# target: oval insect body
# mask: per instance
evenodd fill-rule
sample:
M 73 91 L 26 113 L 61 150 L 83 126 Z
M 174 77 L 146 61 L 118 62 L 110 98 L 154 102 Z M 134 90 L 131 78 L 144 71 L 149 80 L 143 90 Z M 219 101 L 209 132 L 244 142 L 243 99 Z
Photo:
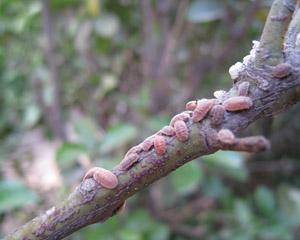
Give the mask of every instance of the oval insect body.
M 97 171 L 98 167 L 94 167 L 88 170 L 83 178 L 83 180 L 88 178 L 92 178 L 95 171 Z
M 241 96 L 247 96 L 248 94 L 250 83 L 246 81 L 243 82 L 238 85 L 238 95 Z
M 218 126 L 223 122 L 224 118 L 225 110 L 224 106 L 220 105 L 216 105 L 212 107 L 211 112 L 211 124 L 215 126 Z
M 113 189 L 117 187 L 118 183 L 118 178 L 110 171 L 103 168 L 99 168 L 94 172 L 93 177 L 97 183 L 104 187 L 105 188 L 109 189 Z
M 218 133 L 217 135 L 218 139 L 221 143 L 231 145 L 235 143 L 235 137 L 233 133 L 228 129 L 221 129 Z
M 154 136 L 151 136 L 147 138 L 141 143 L 141 146 L 144 152 L 146 152 L 150 150 L 154 143 L 153 144 L 153 140 Z
M 277 65 L 272 69 L 272 76 L 276 78 L 282 78 L 287 77 L 290 73 L 291 75 L 292 70 L 292 66 L 288 63 L 281 63 Z
M 223 105 L 227 111 L 235 111 L 246 110 L 252 107 L 253 103 L 251 99 L 251 98 L 243 96 L 235 96 L 237 97 L 233 97 L 229 98 L 223 102 Z
M 138 162 L 139 156 L 137 153 L 132 153 L 130 154 L 125 156 L 123 160 L 119 163 L 118 168 L 121 171 L 125 171 L 130 169 L 134 164 Z
M 195 100 L 191 101 L 190 101 L 186 103 L 186 110 L 192 111 L 196 108 L 197 104 L 197 101 Z
M 189 136 L 189 132 L 187 126 L 185 122 L 181 120 L 175 122 L 175 126 L 174 126 L 177 139 L 182 142 L 184 142 L 188 140 Z
M 138 145 L 137 145 L 129 149 L 125 155 L 125 157 L 133 153 L 137 153 L 137 154 L 142 152 L 143 150 L 142 146 L 140 144 Z
M 190 117 L 191 116 L 187 113 L 183 112 L 181 113 L 176 115 L 172 118 L 170 122 L 170 126 L 174 127 L 175 122 L 179 120 L 187 121 Z
M 205 118 L 205 117 L 210 110 L 214 104 L 216 100 L 214 99 L 205 100 L 207 99 L 203 100 L 199 100 L 197 103 L 197 106 L 194 111 L 193 113 L 193 117 L 192 118 L 193 122 L 198 122 Z
M 165 140 L 163 136 L 156 135 L 154 138 L 154 147 L 157 154 L 158 155 L 164 155 L 166 151 L 166 144 Z
M 174 136 L 175 134 L 175 129 L 173 127 L 169 126 L 165 126 L 157 133 L 167 136 Z

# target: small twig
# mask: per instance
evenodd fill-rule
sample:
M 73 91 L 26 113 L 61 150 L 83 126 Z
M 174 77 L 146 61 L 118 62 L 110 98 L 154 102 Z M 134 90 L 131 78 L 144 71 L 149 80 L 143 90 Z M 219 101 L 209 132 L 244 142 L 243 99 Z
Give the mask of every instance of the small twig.
M 264 64 L 275 65 L 283 61 L 283 53 L 282 53 L 284 37 L 293 13 L 295 6 L 296 0 L 275 0 L 273 3 L 266 22 L 260 41 L 260 45 L 257 52 L 256 63 L 257 66 L 261 66 Z
M 54 52 L 55 47 L 53 35 L 54 36 L 52 25 L 52 18 L 49 5 L 49 0 L 43 0 L 42 3 L 43 29 L 45 37 L 46 42 L 45 51 L 46 58 L 48 63 L 49 69 L 50 78 L 53 90 L 52 102 L 52 106 L 50 107 L 52 111 L 51 118 L 51 126 L 53 131 L 56 136 L 62 139 L 66 139 L 66 135 L 63 121 L 61 105 L 61 95 L 60 91 L 61 87 L 58 75 L 57 65 L 56 67 Z

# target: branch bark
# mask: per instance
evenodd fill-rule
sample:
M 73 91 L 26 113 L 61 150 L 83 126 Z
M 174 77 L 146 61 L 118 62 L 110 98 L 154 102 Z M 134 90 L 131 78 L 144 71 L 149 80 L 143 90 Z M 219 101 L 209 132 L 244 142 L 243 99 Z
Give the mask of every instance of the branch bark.
M 50 209 L 43 214 L 27 223 L 15 232 L 5 238 L 5 240 L 26 239 L 61 239 L 83 227 L 98 222 L 102 222 L 115 214 L 122 205 L 126 199 L 145 188 L 150 184 L 186 163 L 200 156 L 210 154 L 222 148 L 217 139 L 217 134 L 220 129 L 229 129 L 236 134 L 259 118 L 275 114 L 286 109 L 300 100 L 300 74 L 299 61 L 294 60 L 294 58 L 300 59 L 298 51 L 282 59 L 291 64 L 292 70 L 289 75 L 279 79 L 272 75 L 274 61 L 267 61 L 270 65 L 256 65 L 262 59 L 261 55 L 246 64 L 232 87 L 219 101 L 223 101 L 237 94 L 238 85 L 244 81 L 248 81 L 250 85 L 248 97 L 252 99 L 253 105 L 249 110 L 236 112 L 225 112 L 224 120 L 220 126 L 216 127 L 211 124 L 211 119 L 207 117 L 199 123 L 192 123 L 191 118 L 187 124 L 189 132 L 188 142 L 181 142 L 175 137 L 166 137 L 167 151 L 163 156 L 158 156 L 154 150 L 139 153 L 139 160 L 129 169 L 125 171 L 120 171 L 117 166 L 111 171 L 117 176 L 119 184 L 115 189 L 109 190 L 98 185 L 92 178 L 86 179 L 77 187 L 65 201 Z M 275 21 L 268 20 L 263 34 L 260 50 L 278 52 L 279 47 L 283 50 L 283 44 L 274 43 L 275 49 L 272 42 L 280 35 L 280 39 L 284 38 L 287 21 Z M 292 1 L 276 0 L 273 6 L 277 8 L 276 14 L 282 11 L 287 11 L 285 3 Z M 269 19 L 275 15 L 272 9 Z M 273 29 L 271 32 L 265 29 Z M 280 56 L 286 56 L 282 52 Z

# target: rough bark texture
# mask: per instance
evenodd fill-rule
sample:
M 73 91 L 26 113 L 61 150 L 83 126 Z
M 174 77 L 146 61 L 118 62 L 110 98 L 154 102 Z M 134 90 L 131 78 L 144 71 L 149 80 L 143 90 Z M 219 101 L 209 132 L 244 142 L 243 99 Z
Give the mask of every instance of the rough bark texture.
M 210 154 L 222 148 L 216 137 L 218 130 L 225 128 L 237 133 L 259 118 L 272 115 L 285 110 L 290 106 L 300 100 L 300 70 L 299 65 L 300 53 L 294 48 L 294 44 L 285 45 L 285 52 L 281 52 L 283 47 L 283 40 L 288 23 L 291 18 L 296 1 L 276 0 L 269 15 L 262 37 L 262 41 L 255 59 L 247 64 L 230 90 L 223 97 L 222 101 L 237 94 L 237 86 L 242 81 L 248 81 L 250 84 L 248 96 L 252 99 L 253 105 L 249 110 L 236 112 L 225 112 L 223 123 L 215 128 L 211 123 L 211 119 L 207 117 L 199 123 L 194 123 L 190 120 L 187 124 L 189 131 L 189 140 L 181 143 L 176 137 L 166 137 L 167 145 L 167 151 L 163 156 L 159 156 L 153 151 L 139 153 L 139 161 L 126 171 L 119 171 L 117 166 L 111 171 L 118 177 L 119 183 L 116 189 L 110 190 L 102 188 L 92 179 L 85 179 L 64 202 L 50 209 L 40 216 L 27 223 L 11 235 L 6 237 L 5 240 L 22 239 L 61 239 L 87 225 L 105 220 L 114 215 L 126 199 L 143 189 L 153 182 L 163 177 L 172 171 L 191 160 L 203 155 Z M 284 78 L 280 79 L 272 77 L 272 71 L 275 63 L 285 61 L 293 67 L 291 74 Z M 295 40 L 296 36 L 299 31 L 299 23 L 292 22 L 293 26 L 289 27 L 288 34 L 294 35 L 290 38 L 286 37 L 291 44 L 291 38 Z M 299 9 L 294 15 L 299 19 Z

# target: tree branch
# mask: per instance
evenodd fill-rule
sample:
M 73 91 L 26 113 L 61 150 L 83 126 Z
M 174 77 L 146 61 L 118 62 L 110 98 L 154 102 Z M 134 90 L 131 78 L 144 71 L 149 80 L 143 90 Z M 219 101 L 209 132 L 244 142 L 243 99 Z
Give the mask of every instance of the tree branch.
M 289 23 L 291 19 L 295 6 L 296 0 L 275 0 L 273 3 L 270 11 L 261 37 L 259 49 L 257 53 L 257 61 L 256 59 L 257 66 L 260 65 L 267 64 L 271 65 L 275 65 L 283 61 L 283 56 L 282 52 L 283 44 L 284 37 Z
M 188 140 L 184 142 L 178 140 L 177 136 L 166 137 L 166 153 L 160 155 L 154 150 L 138 152 L 138 159 L 126 171 L 120 171 L 117 165 L 112 171 L 118 179 L 117 187 L 109 190 L 102 187 L 92 178 L 84 179 L 65 201 L 24 225 L 14 233 L 6 237 L 5 240 L 26 239 L 61 239 L 83 227 L 93 223 L 104 221 L 115 214 L 123 204 L 126 199 L 145 188 L 150 184 L 163 177 L 184 164 L 200 156 L 210 154 L 220 149 L 226 149 L 218 137 L 219 129 L 228 129 L 235 133 L 237 133 L 259 118 L 275 114 L 283 110 L 300 100 L 300 72 L 299 65 L 291 65 L 291 71 L 280 79 L 273 76 L 273 66 L 257 66 L 254 59 L 247 63 L 239 73 L 239 77 L 231 89 L 219 98 L 218 102 L 223 102 L 237 95 L 241 82 L 248 81 L 250 85 L 248 93 L 248 97 L 252 100 L 253 104 L 248 110 L 240 111 L 226 111 L 222 122 L 219 126 L 211 125 L 211 116 L 205 118 L 199 122 L 194 122 L 192 116 L 197 112 L 187 112 L 190 117 L 186 123 L 188 130 Z M 291 13 L 290 9 L 285 4 L 292 1 L 281 1 L 275 0 L 263 34 L 261 47 L 273 52 L 271 56 L 278 56 L 279 42 L 273 38 L 278 35 L 276 31 L 282 35 L 288 20 L 280 21 L 269 20 L 271 15 L 277 14 L 278 6 L 283 9 L 284 13 Z M 287 62 L 294 63 L 294 59 L 288 58 Z M 274 61 L 268 61 L 269 65 L 273 65 Z M 290 57 L 299 57 L 296 53 Z

